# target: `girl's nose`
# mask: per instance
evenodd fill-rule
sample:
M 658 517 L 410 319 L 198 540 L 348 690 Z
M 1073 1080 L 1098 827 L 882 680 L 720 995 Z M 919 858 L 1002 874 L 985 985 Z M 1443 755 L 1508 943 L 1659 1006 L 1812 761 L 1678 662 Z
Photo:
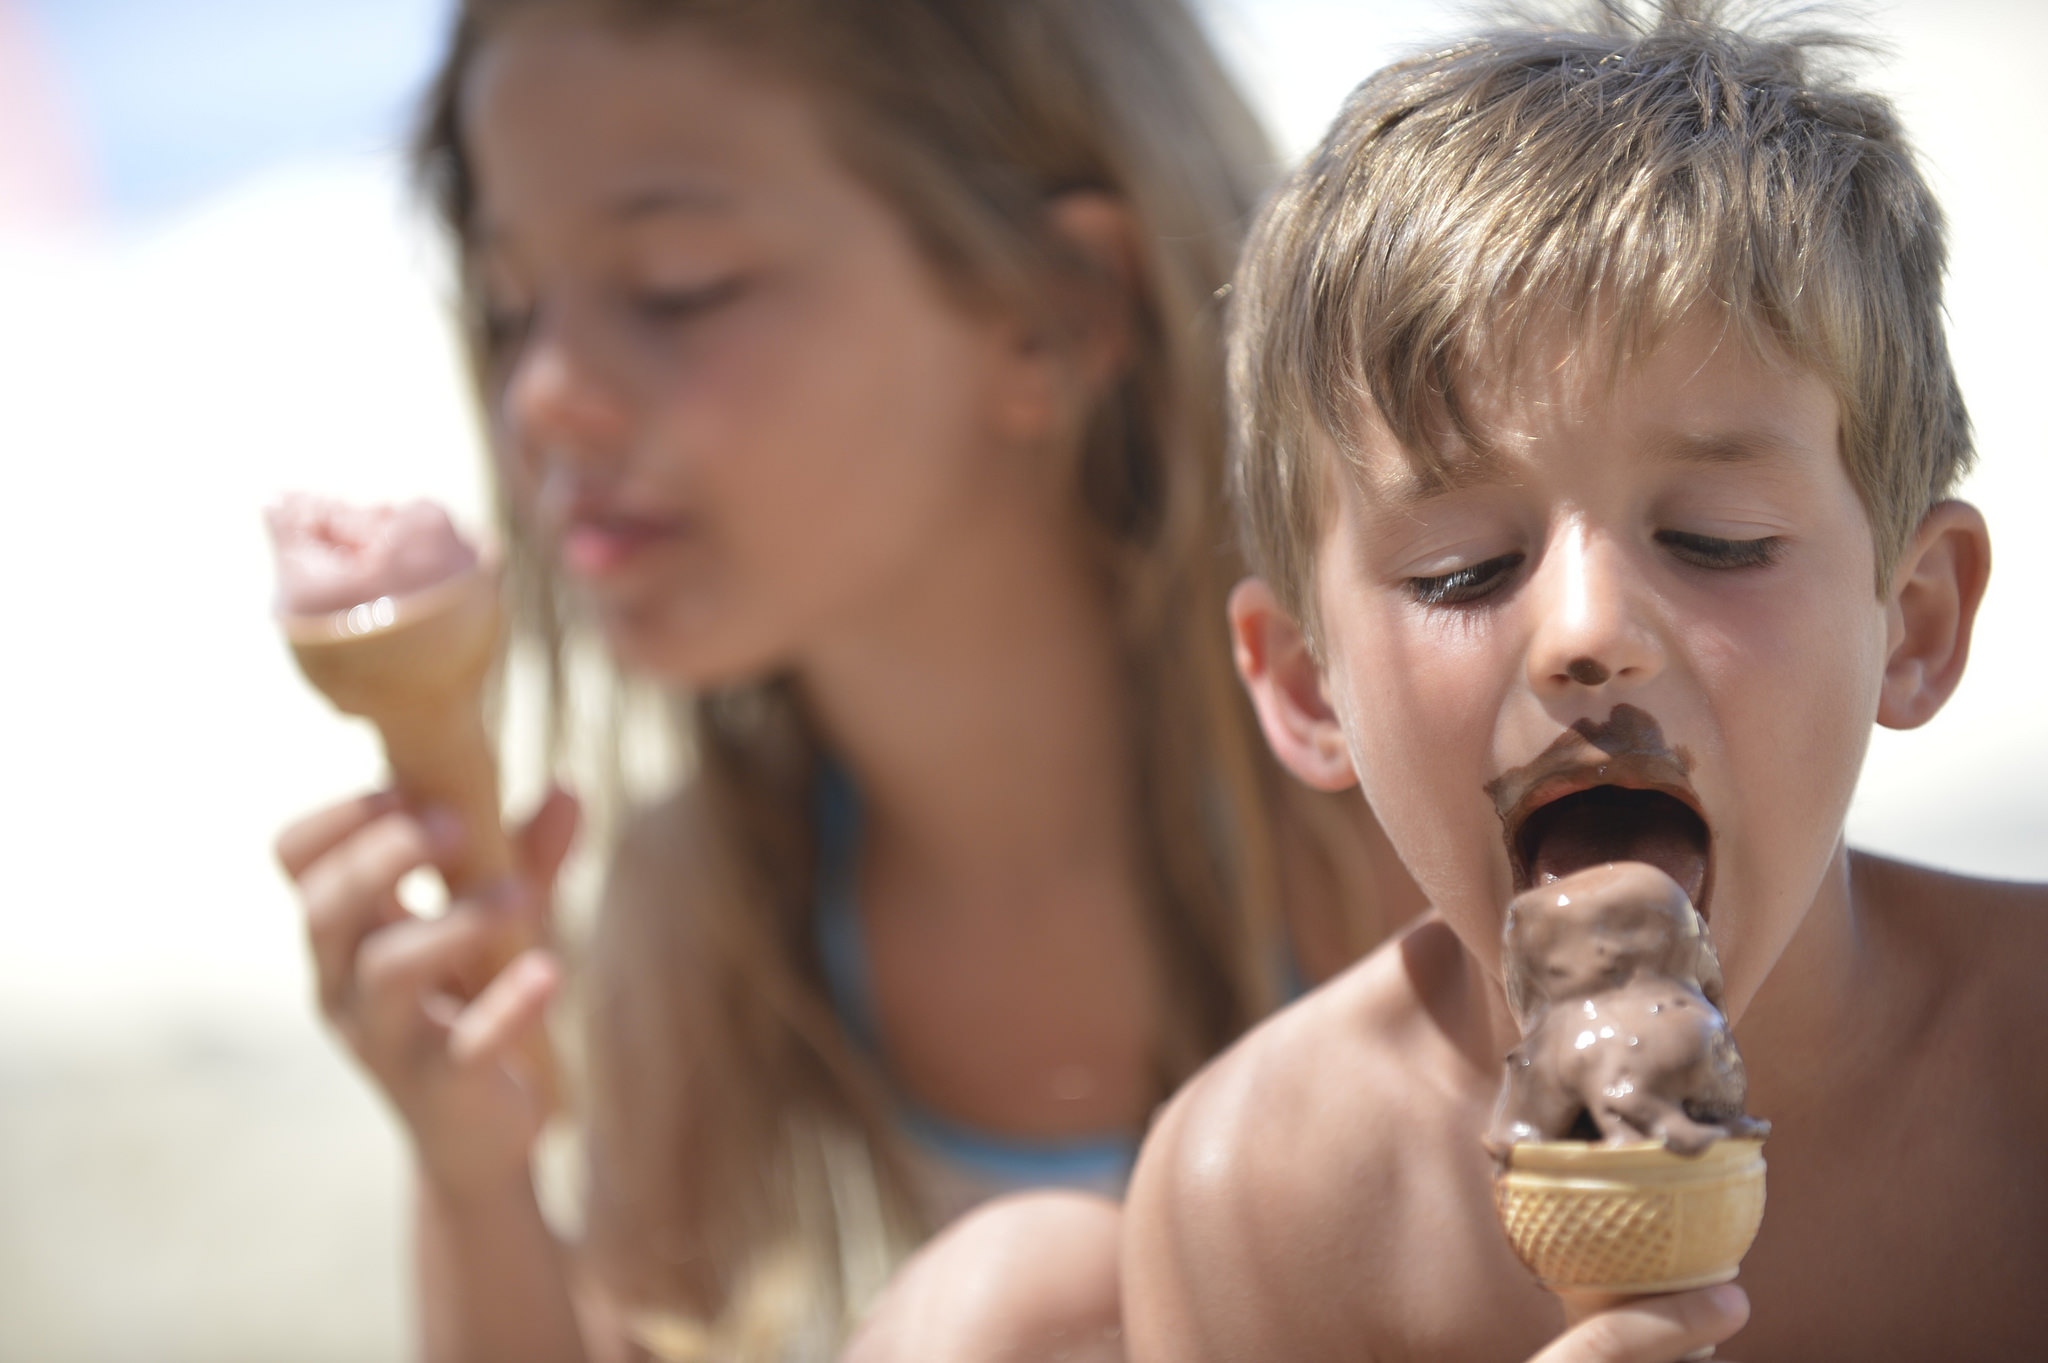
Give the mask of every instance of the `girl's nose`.
M 508 374 L 501 402 L 515 446 L 530 458 L 591 460 L 604 458 L 616 452 L 626 440 L 627 422 L 625 403 L 615 385 L 608 381 L 591 347 L 560 321 L 538 317 L 524 340 Z
M 1528 653 L 1529 683 L 1541 694 L 1554 695 L 1576 690 L 1640 685 L 1662 672 L 1666 652 L 1651 614 L 1639 571 L 1623 548 L 1591 532 L 1581 523 L 1565 527 L 1547 552 L 1538 570 L 1534 599 L 1540 612 Z

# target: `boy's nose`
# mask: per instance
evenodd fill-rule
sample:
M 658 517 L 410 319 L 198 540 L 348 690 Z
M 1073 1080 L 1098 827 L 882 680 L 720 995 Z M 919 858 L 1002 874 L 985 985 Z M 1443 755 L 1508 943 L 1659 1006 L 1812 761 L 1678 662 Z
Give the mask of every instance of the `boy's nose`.
M 1534 599 L 1539 612 L 1528 656 L 1529 682 L 1538 692 L 1548 694 L 1613 685 L 1641 685 L 1662 671 L 1664 656 L 1659 635 L 1646 614 L 1641 575 L 1621 547 L 1574 524 L 1559 534 L 1538 569 Z

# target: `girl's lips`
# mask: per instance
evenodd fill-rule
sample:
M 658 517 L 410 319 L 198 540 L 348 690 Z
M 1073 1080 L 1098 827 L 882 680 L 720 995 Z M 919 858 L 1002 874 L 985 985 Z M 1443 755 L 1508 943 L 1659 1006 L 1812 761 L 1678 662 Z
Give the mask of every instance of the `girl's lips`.
M 649 550 L 680 538 L 685 528 L 680 521 L 633 517 L 584 518 L 570 522 L 560 540 L 560 555 L 564 568 L 575 576 L 588 579 L 604 578 L 624 571 Z

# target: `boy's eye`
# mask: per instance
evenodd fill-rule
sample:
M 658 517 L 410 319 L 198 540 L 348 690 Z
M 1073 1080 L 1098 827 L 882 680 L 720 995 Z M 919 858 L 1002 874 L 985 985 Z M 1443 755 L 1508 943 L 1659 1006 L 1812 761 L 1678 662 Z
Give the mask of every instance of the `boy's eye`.
M 1729 569 L 1766 566 L 1774 561 L 1783 543 L 1777 536 L 1748 540 L 1737 540 L 1664 529 L 1653 537 L 1683 562 L 1710 569 Z
M 1526 557 L 1518 550 L 1437 576 L 1408 578 L 1406 584 L 1416 600 L 1423 605 L 1458 605 L 1480 600 L 1501 588 Z

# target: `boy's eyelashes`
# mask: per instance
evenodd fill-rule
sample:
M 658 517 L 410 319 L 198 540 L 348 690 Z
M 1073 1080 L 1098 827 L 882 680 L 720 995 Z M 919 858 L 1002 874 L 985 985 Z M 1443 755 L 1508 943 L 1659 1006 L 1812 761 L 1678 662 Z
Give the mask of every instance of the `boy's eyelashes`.
M 1492 594 L 1505 584 L 1526 558 L 1521 551 L 1514 551 L 1440 575 L 1408 578 L 1407 584 L 1416 601 L 1427 606 L 1469 604 Z
M 1732 539 L 1674 530 L 1657 531 L 1654 538 L 1680 560 L 1698 567 L 1714 569 L 1731 569 L 1767 566 L 1776 560 L 1783 543 L 1781 537 L 1769 536 L 1753 539 Z
M 1527 556 L 1520 551 L 1513 551 L 1438 575 L 1406 578 L 1405 585 L 1418 603 L 1427 606 L 1454 606 L 1474 603 L 1493 595 L 1508 584 Z M 1674 530 L 1660 530 L 1652 538 L 1682 562 L 1707 569 L 1736 569 L 1767 566 L 1776 560 L 1784 542 L 1776 535 L 1754 539 L 1732 539 Z

